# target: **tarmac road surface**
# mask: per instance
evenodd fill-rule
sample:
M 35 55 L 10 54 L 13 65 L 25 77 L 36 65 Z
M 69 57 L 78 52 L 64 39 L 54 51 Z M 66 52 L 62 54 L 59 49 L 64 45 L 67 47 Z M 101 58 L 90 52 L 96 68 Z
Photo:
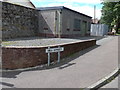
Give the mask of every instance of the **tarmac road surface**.
M 43 70 L 42 70 L 39 68 L 33 70 L 21 71 L 11 72 L 3 73 L 2 81 L 1 83 L 4 89 L 5 88 L 84 88 L 89 86 L 93 84 L 98 81 L 104 77 L 108 75 L 118 67 L 118 36 L 111 36 L 102 39 L 98 41 L 97 42 L 98 45 L 82 51 L 77 53 L 69 58 L 68 57 L 64 63 L 62 60 L 62 62 L 56 65 L 54 65 L 49 68 L 43 68 Z

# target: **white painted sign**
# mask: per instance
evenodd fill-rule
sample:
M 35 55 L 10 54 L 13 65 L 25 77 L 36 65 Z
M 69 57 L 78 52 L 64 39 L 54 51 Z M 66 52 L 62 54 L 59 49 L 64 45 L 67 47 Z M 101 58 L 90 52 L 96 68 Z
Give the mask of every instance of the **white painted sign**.
M 64 51 L 64 47 L 60 47 L 56 48 L 50 48 L 46 49 L 46 53 L 48 53 L 59 52 Z
M 50 53 L 57 52 L 58 52 L 58 62 L 60 62 L 60 52 L 63 51 L 64 51 L 64 47 L 57 46 L 59 47 L 57 48 L 50 48 L 49 46 L 47 50 L 46 48 L 46 53 L 48 53 L 48 67 L 50 64 Z

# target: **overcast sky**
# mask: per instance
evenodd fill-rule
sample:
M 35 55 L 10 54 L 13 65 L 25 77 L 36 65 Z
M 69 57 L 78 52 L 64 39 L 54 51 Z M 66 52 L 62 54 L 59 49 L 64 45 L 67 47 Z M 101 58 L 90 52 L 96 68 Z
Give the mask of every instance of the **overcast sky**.
M 59 6 L 65 6 L 76 11 L 80 12 L 89 16 L 95 17 L 94 16 L 94 5 L 96 5 L 96 18 L 100 19 L 101 15 L 101 9 L 102 7 L 101 0 L 31 0 L 36 7 L 44 7 Z

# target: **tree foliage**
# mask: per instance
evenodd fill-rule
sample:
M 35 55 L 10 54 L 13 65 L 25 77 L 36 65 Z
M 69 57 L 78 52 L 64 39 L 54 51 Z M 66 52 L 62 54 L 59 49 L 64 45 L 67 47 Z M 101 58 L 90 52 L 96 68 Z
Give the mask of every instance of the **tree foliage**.
M 117 33 L 118 31 L 118 30 L 120 27 L 120 1 L 118 2 L 103 2 L 102 5 L 103 3 L 102 12 L 102 16 L 100 21 L 102 21 L 100 22 L 108 25 L 111 27 L 117 26 L 115 28 Z

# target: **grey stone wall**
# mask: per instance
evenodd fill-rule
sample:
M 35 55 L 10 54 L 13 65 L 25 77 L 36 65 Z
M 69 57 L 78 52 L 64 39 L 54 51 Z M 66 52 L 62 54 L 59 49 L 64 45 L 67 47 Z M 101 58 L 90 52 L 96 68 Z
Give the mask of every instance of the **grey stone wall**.
M 38 14 L 37 10 L 34 9 L 21 6 L 8 3 L 4 2 L 2 2 L 2 39 L 16 38 L 19 37 L 35 36 L 36 36 L 38 32 Z
M 0 44 L 2 40 L 2 3 L 0 1 Z

